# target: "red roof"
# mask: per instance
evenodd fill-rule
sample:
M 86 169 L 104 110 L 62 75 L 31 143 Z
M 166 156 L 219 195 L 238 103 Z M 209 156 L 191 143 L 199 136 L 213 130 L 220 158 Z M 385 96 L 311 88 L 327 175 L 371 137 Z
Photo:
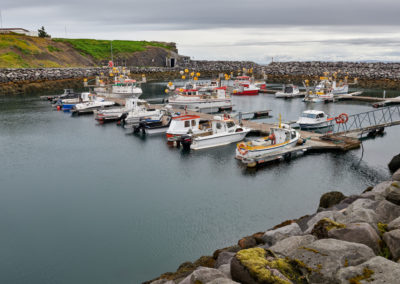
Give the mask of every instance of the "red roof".
M 180 115 L 182 116 L 173 117 L 173 119 L 178 120 L 183 120 L 181 121 L 187 120 L 196 119 L 201 117 L 197 115 Z

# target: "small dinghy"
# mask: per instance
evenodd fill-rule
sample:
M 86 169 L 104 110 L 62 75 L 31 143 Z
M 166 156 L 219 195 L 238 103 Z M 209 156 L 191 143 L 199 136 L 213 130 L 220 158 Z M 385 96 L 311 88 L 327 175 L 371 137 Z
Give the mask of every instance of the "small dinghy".
M 271 128 L 270 135 L 266 137 L 256 139 L 245 142 L 241 142 L 237 144 L 236 153 L 236 158 L 241 160 L 246 159 L 250 159 L 274 153 L 274 152 L 282 150 L 286 148 L 294 147 L 297 143 L 300 137 L 299 132 L 294 129 L 290 128 L 290 126 L 282 123 L 281 127 L 275 127 Z

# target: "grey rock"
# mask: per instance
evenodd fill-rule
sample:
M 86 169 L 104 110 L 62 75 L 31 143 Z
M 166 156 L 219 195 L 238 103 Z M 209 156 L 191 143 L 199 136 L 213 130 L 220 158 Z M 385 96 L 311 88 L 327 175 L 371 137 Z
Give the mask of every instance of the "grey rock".
M 397 205 L 400 205 L 400 182 L 398 181 L 394 181 L 386 190 L 386 199 L 391 202 Z
M 380 240 L 379 236 L 373 227 L 367 223 L 353 223 L 348 225 L 344 228 L 333 229 L 328 232 L 328 237 L 345 241 L 358 243 L 366 245 L 369 247 L 377 254 L 380 252 L 380 245 L 379 247 Z
M 230 269 L 231 265 L 230 262 L 227 264 L 222 265 L 217 269 L 219 270 L 225 274 L 227 278 L 228 277 L 230 280 L 231 278 L 231 269 L 230 271 L 231 267 Z
M 304 232 L 307 234 L 310 234 L 315 224 L 319 222 L 320 220 L 324 218 L 328 218 L 334 221 L 342 215 L 343 214 L 337 211 L 322 211 L 317 214 L 307 222 L 308 229 Z
M 386 188 L 389 187 L 392 182 L 390 181 L 385 181 L 381 183 L 380 183 L 375 186 L 374 187 L 371 191 L 372 192 L 382 196 L 385 198 L 386 196 Z
M 161 279 L 151 282 L 151 284 L 175 284 L 175 282 L 171 280 Z
M 400 181 L 400 169 L 399 169 L 392 175 L 392 179 L 395 181 Z
M 377 222 L 378 224 L 378 216 L 373 209 L 367 209 L 361 208 L 356 210 L 344 211 L 342 215 L 338 217 L 335 221 L 345 224 L 356 223 L 366 223 L 370 224 L 378 233 Z
M 388 247 L 392 255 L 394 260 L 399 260 L 400 258 L 400 229 L 396 229 L 385 233 L 383 235 L 383 239 Z
M 319 207 L 325 208 L 329 208 L 339 203 L 344 199 L 347 197 L 342 193 L 338 191 L 332 191 L 324 194 L 320 197 L 320 200 Z
M 352 211 L 356 211 L 360 209 L 374 209 L 377 207 L 378 203 L 379 202 L 369 199 L 361 198 L 356 200 L 350 205 L 348 207 L 346 210 L 347 212 Z
M 224 278 L 217 278 L 212 281 L 207 283 L 208 284 L 241 284 L 237 282 L 230 279 Z
M 337 283 L 349 283 L 349 280 L 353 278 L 353 279 L 359 276 L 363 276 L 366 277 L 365 270 L 366 268 L 374 273 L 368 278 L 359 282 L 365 284 L 385 284 L 398 283 L 400 278 L 400 264 L 394 262 L 380 256 L 376 256 L 365 262 L 356 266 L 353 266 L 340 269 L 337 274 Z
M 375 256 L 375 255 L 371 248 L 367 247 L 366 245 L 339 240 L 333 239 L 320 239 L 304 247 L 299 248 L 290 253 L 289 257 L 293 259 L 297 259 L 301 261 L 310 268 L 312 269 L 309 279 L 311 283 L 335 283 L 335 277 L 338 270 L 348 265 L 352 266 L 360 264 Z
M 400 206 L 398 206 L 386 200 L 381 200 L 383 201 L 380 201 L 375 211 L 378 217 L 378 221 L 384 223 L 388 223 L 399 217 L 400 217 Z
M 399 217 L 395 219 L 389 223 L 387 228 L 388 230 L 389 231 L 397 229 L 400 229 L 400 217 Z
M 226 252 L 224 251 L 219 254 L 214 267 L 217 268 L 218 268 L 222 265 L 226 264 L 230 264 L 231 259 L 232 259 L 235 254 L 236 253 L 230 252 Z
M 395 156 L 394 156 L 391 161 L 390 161 L 388 165 L 389 169 L 393 172 L 397 171 L 400 167 L 400 154 L 399 154 Z
M 219 270 L 211 268 L 201 267 L 192 272 L 190 276 L 190 284 L 197 284 L 196 281 L 200 281 L 200 283 L 206 283 L 210 282 L 215 279 L 221 278 L 225 278 L 227 277 L 224 273 Z
M 292 236 L 282 240 L 278 242 L 274 245 L 268 248 L 271 250 L 275 253 L 282 256 L 287 256 L 293 251 L 299 247 L 304 246 L 306 246 L 316 240 L 316 237 L 312 235 L 305 235 L 301 236 Z
M 301 229 L 297 223 L 293 223 L 291 224 L 274 230 L 266 231 L 263 237 L 262 238 L 267 245 L 274 245 L 276 242 L 288 237 L 291 236 L 297 235 L 301 235 L 302 233 Z

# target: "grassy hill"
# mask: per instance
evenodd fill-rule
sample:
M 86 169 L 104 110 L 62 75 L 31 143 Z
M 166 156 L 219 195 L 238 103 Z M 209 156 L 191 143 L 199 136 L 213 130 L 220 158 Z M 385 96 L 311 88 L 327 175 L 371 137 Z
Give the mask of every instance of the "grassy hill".
M 79 39 L 68 39 L 58 38 L 54 39 L 33 37 L 16 34 L 0 34 L 0 68 L 25 68 L 48 67 L 73 67 L 98 66 L 103 62 L 110 59 L 110 50 L 111 42 L 107 40 Z M 120 58 L 129 58 L 134 53 L 146 51 L 150 47 L 162 48 L 164 50 L 176 50 L 175 45 L 166 43 L 141 41 L 130 41 L 114 40 L 112 44 L 114 56 Z

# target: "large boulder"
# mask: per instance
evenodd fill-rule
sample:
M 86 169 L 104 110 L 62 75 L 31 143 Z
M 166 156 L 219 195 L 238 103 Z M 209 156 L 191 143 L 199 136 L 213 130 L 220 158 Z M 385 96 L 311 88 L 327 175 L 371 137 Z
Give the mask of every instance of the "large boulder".
M 288 237 L 296 235 L 301 235 L 302 233 L 301 229 L 297 223 L 293 223 L 291 224 L 274 230 L 266 231 L 263 237 L 262 238 L 265 243 L 267 246 L 271 246 L 275 244 L 277 242 Z
M 379 236 L 373 227 L 367 223 L 353 223 L 347 225 L 343 228 L 334 228 L 328 231 L 328 237 L 340 240 L 351 242 L 360 243 L 370 247 L 377 255 L 380 251 L 380 245 L 381 240 Z
M 306 234 L 310 234 L 314 227 L 314 225 L 318 223 L 321 219 L 328 218 L 334 221 L 336 221 L 336 219 L 342 216 L 342 213 L 337 211 L 323 211 L 318 213 L 310 219 L 307 223 L 307 229 L 305 232 Z
M 397 229 L 400 229 L 400 217 L 399 217 L 395 219 L 388 224 L 387 229 L 389 231 Z
M 342 215 L 337 217 L 336 222 L 343 223 L 343 224 L 358 223 L 367 223 L 371 225 L 377 232 L 378 230 L 377 226 L 378 220 L 378 216 L 375 212 L 374 210 L 370 209 L 360 208 L 356 208 L 358 209 L 348 210 L 344 211 Z
M 311 283 L 335 283 L 335 278 L 337 271 L 341 268 L 348 266 L 353 266 L 362 263 L 375 256 L 375 255 L 371 248 L 367 247 L 366 245 L 339 240 L 333 239 L 321 239 L 312 243 L 307 246 L 301 247 L 292 252 L 289 256 L 291 259 L 295 259 L 302 262 L 306 266 L 307 266 L 310 272 L 309 279 Z
M 390 162 L 389 162 L 388 166 L 391 172 L 393 172 L 397 171 L 400 167 L 400 154 L 399 154 L 395 156 L 394 156 Z
M 378 217 L 378 221 L 384 223 L 389 223 L 400 216 L 400 206 L 398 206 L 393 203 L 386 200 L 381 200 L 383 201 L 380 201 L 375 211 Z
M 234 257 L 235 253 L 233 252 L 222 252 L 219 254 L 214 266 L 215 268 L 219 268 L 222 265 L 226 264 L 230 264 L 231 259 Z
M 190 284 L 207 283 L 219 278 L 227 278 L 227 277 L 224 273 L 219 270 L 211 268 L 203 267 L 199 267 L 199 268 L 192 272 L 188 277 L 183 280 L 180 284 Z
M 231 279 L 231 273 L 230 269 L 231 265 L 230 262 L 227 264 L 225 264 L 218 267 L 218 271 L 219 270 L 225 274 L 227 278 Z
M 338 271 L 337 276 L 337 282 L 340 283 L 381 284 L 385 284 L 398 283 L 400 278 L 400 264 L 394 262 L 380 256 L 376 256 L 365 262 L 356 266 L 342 268 Z
M 383 239 L 385 242 L 390 251 L 391 254 L 394 260 L 399 260 L 400 258 L 400 229 L 396 229 L 385 233 L 383 235 Z
M 400 181 L 400 169 L 399 169 L 397 170 L 396 171 L 392 176 L 392 179 L 395 181 Z
M 175 282 L 171 280 L 162 279 L 158 279 L 158 280 L 151 282 L 151 284 L 175 284 Z
M 342 193 L 338 191 L 332 191 L 326 193 L 321 196 L 319 206 L 320 208 L 324 208 L 326 209 L 331 207 L 339 203 L 344 199 L 347 197 Z
M 231 274 L 233 280 L 243 284 L 257 284 L 261 283 L 265 284 L 286 283 L 306 283 L 306 273 L 304 268 L 299 265 L 300 262 L 294 260 L 290 260 L 286 258 L 276 258 L 268 249 L 268 251 L 262 248 L 252 248 L 239 251 L 232 260 L 231 265 Z
M 316 240 L 316 237 L 311 235 L 303 235 L 301 236 L 292 236 L 282 240 L 278 242 L 274 245 L 269 248 L 270 250 L 279 255 L 283 256 L 287 256 L 293 251 L 299 247 L 304 246 L 306 246 Z
M 370 198 L 370 196 L 364 196 L 367 195 L 373 195 L 375 200 L 381 200 L 385 199 L 386 195 L 386 189 L 391 185 L 392 181 L 384 181 L 374 186 L 372 190 L 369 192 L 367 192 L 360 195 L 364 197 L 365 198 Z
M 397 205 L 400 205 L 400 182 L 398 181 L 394 181 L 386 190 L 386 200 L 387 200 Z
M 230 279 L 224 278 L 218 278 L 216 279 L 215 279 L 210 282 L 206 283 L 207 284 L 241 284 Z
M 313 229 L 311 232 L 312 235 L 319 239 L 328 238 L 329 238 L 328 234 L 330 230 L 337 228 L 345 228 L 346 226 L 345 224 L 339 223 L 332 220 L 328 218 L 322 218 L 318 223 L 314 225 Z

